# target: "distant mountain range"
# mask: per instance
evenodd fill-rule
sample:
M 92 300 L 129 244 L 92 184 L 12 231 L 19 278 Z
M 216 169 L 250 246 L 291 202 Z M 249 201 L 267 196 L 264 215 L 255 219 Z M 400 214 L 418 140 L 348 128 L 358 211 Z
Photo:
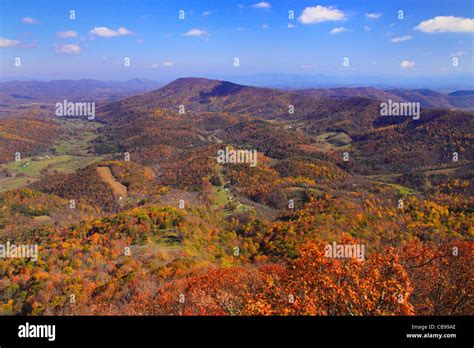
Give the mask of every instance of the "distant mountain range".
M 351 97 L 364 97 L 384 101 L 390 99 L 397 101 L 420 102 L 423 108 L 449 108 L 474 109 L 474 90 L 455 91 L 448 94 L 442 93 L 427 89 L 382 89 L 371 87 L 351 87 L 296 89 L 286 90 L 271 88 L 260 88 L 241 85 L 230 82 L 198 78 L 180 78 L 161 88 L 162 83 L 146 79 L 135 79 L 121 82 L 117 81 L 77 80 L 29 81 L 12 81 L 0 83 L 0 110 L 7 106 L 22 105 L 33 103 L 55 103 L 66 98 L 72 101 L 84 101 L 115 100 L 125 98 L 132 95 L 149 92 L 140 97 L 143 102 L 156 103 L 165 107 L 176 106 L 183 103 L 192 104 L 194 110 L 202 111 L 206 101 L 218 97 L 222 97 L 222 104 L 213 104 L 209 106 L 212 110 L 225 109 L 227 97 L 240 98 L 240 103 L 245 104 L 245 108 L 258 109 L 261 105 L 249 105 L 248 100 L 255 92 L 283 105 L 288 105 L 289 100 L 306 108 L 302 103 L 306 103 L 310 100 L 298 97 L 302 95 L 319 98 L 344 99 Z M 260 102 L 267 103 L 264 98 Z
M 159 89 L 117 101 L 106 106 L 103 110 L 110 111 L 118 111 L 118 109 L 141 108 L 151 109 L 156 108 L 168 109 L 178 113 L 178 108 L 182 105 L 186 113 L 219 112 L 227 112 L 235 114 L 245 114 L 269 118 L 288 114 L 288 105 L 294 105 L 301 112 L 313 110 L 319 106 L 320 102 L 315 98 L 293 92 L 283 90 L 245 86 L 225 81 L 213 80 L 201 78 L 180 78 Z
M 264 73 L 242 74 L 207 74 L 187 77 L 200 77 L 215 80 L 231 81 L 238 84 L 260 87 L 266 87 L 288 89 L 327 88 L 347 87 L 351 88 L 356 87 L 372 87 L 382 89 L 417 89 L 426 88 L 444 92 L 451 92 L 457 90 L 469 90 L 474 89 L 474 74 L 470 73 L 456 73 L 452 72 L 448 74 L 435 76 L 415 76 L 407 74 L 393 75 L 382 75 L 376 76 L 365 74 L 359 74 L 348 71 L 335 74 L 311 73 L 309 70 L 305 73 Z M 73 80 L 70 78 L 60 78 L 40 79 L 29 77 L 4 76 L 0 78 L 0 82 L 19 81 L 50 81 L 54 79 L 59 80 Z M 166 75 L 158 78 L 161 85 L 171 82 L 181 76 Z M 135 80 L 148 80 L 152 78 L 148 75 L 145 75 L 140 78 Z M 90 80 L 95 77 L 87 77 Z
M 353 97 L 364 97 L 384 101 L 390 99 L 394 101 L 405 102 L 420 102 L 422 108 L 449 108 L 470 109 L 474 109 L 474 90 L 458 91 L 446 94 L 427 89 L 417 89 L 413 90 L 393 89 L 384 90 L 368 87 L 357 87 L 355 88 L 342 88 L 320 89 L 306 89 L 298 90 L 295 92 L 320 98 L 330 98 L 341 99 Z
M 0 83 L 0 96 L 2 104 L 9 103 L 15 104 L 29 102 L 59 101 L 64 98 L 77 101 L 85 101 L 105 99 L 116 99 L 154 89 L 159 88 L 162 84 L 158 82 L 146 79 L 134 79 L 122 82 L 118 81 L 102 81 L 90 79 L 85 79 L 81 80 L 64 80 L 42 81 L 10 81 Z
M 377 76 L 349 73 L 334 75 L 317 74 L 259 73 L 260 74 L 240 75 L 214 75 L 204 76 L 213 79 L 232 81 L 239 84 L 265 87 L 299 89 L 306 88 L 325 88 L 348 87 L 371 87 L 383 89 L 414 89 L 427 88 L 439 91 L 452 91 L 462 89 L 474 89 L 474 78 L 473 74 L 452 74 L 441 76 L 409 76 L 405 75 L 395 76 Z
M 229 140 L 233 145 L 254 147 L 271 158 L 285 158 L 302 146 L 307 150 L 313 148 L 320 140 L 317 136 L 330 136 L 325 141 L 333 142 L 338 147 L 350 144 L 355 158 L 353 170 L 370 175 L 379 174 L 385 171 L 409 171 L 418 168 L 431 168 L 437 163 L 446 161 L 446 157 L 457 147 L 468 148 L 469 140 L 468 130 L 472 127 L 472 113 L 459 110 L 449 110 L 455 105 L 467 105 L 472 109 L 474 94 L 470 91 L 460 91 L 445 95 L 429 90 L 381 90 L 369 88 L 352 88 L 297 90 L 291 91 L 244 86 L 224 81 L 195 78 L 181 78 L 157 90 L 108 103 L 99 108 L 98 118 L 107 124 L 102 133 L 108 139 L 104 143 L 114 143 L 123 151 L 133 150 L 145 163 L 173 163 L 166 153 L 178 154 L 191 148 L 205 147 L 221 139 Z M 420 102 L 423 106 L 421 117 L 417 122 L 410 117 L 381 117 L 380 112 L 380 102 L 388 99 Z M 471 159 L 471 150 L 462 156 Z M 293 113 L 288 110 L 290 105 L 295 107 Z M 373 157 L 367 158 L 366 153 L 372 153 Z M 179 112 L 181 106 L 185 113 Z

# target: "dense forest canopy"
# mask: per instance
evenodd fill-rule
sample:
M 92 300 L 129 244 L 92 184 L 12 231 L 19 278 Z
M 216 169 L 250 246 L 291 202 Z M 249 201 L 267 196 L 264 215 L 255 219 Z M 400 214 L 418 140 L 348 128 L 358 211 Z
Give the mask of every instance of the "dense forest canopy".
M 431 107 L 436 96 L 421 90 L 415 93 L 426 95 L 419 118 L 380 116 L 380 98 L 407 98 L 401 91 L 360 90 L 290 91 L 243 86 L 227 82 L 202 79 L 180 79 L 160 89 L 119 100 L 98 100 L 95 120 L 52 117 L 41 108 L 0 119 L 0 314 L 133 315 L 456 315 L 473 314 L 473 147 L 474 114 L 470 111 Z M 236 161 L 219 162 L 216 155 L 223 149 L 255 152 L 255 166 Z M 15 247 L 38 245 L 38 260 L 19 256 Z M 346 254 L 351 247 L 365 253 L 358 259 Z

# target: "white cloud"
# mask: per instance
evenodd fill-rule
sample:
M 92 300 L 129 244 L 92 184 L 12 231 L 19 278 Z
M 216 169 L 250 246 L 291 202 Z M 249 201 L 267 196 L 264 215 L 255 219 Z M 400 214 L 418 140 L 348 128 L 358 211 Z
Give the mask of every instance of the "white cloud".
M 420 23 L 415 29 L 420 31 L 429 33 L 440 32 L 474 32 L 474 19 L 461 17 L 447 16 L 438 16 L 431 19 L 427 20 Z
M 392 38 L 391 41 L 391 42 L 396 43 L 412 40 L 410 39 L 414 38 L 410 35 L 404 35 L 406 36 Z
M 402 61 L 400 66 L 403 68 L 412 68 L 415 64 L 414 62 L 406 60 Z
M 288 23 L 288 27 L 287 25 L 288 29 L 292 29 L 296 27 L 296 26 L 290 23 Z
M 325 7 L 319 5 L 315 7 L 306 7 L 299 18 L 299 21 L 305 24 L 312 24 L 319 23 L 327 21 L 340 21 L 346 19 L 346 14 L 338 9 L 331 7 Z
M 186 36 L 203 36 L 207 35 L 207 32 L 203 30 L 199 29 L 192 29 L 190 30 L 183 35 Z
M 174 64 L 175 63 L 170 61 L 167 61 L 163 62 L 163 65 L 167 67 L 172 67 Z
M 1 48 L 16 47 L 20 46 L 21 42 L 17 40 L 13 40 L 2 38 L 0 38 L 0 46 Z
M 13 40 L 2 38 L 0 38 L 0 48 L 9 48 L 13 47 L 18 48 L 27 48 L 25 49 L 37 48 L 38 46 L 37 44 L 33 42 L 33 43 L 26 44 L 22 42 L 17 40 Z
M 76 37 L 79 35 L 74 31 L 65 31 L 63 32 L 57 32 L 57 36 L 64 39 L 67 38 L 71 38 Z
M 343 27 L 336 27 L 338 28 L 334 28 L 328 33 L 332 35 L 339 33 L 348 31 L 347 30 L 347 29 Z
M 23 17 L 25 18 L 21 18 L 21 22 L 27 24 L 39 24 L 39 21 L 37 19 L 29 17 Z
M 372 19 L 378 19 L 380 18 L 382 14 L 380 13 L 367 13 L 365 14 L 367 18 Z
M 110 29 L 106 27 L 93 27 L 95 28 L 89 31 L 90 35 L 102 37 L 107 38 L 123 36 L 132 35 L 133 33 L 124 27 L 121 27 L 116 30 Z
M 311 65 L 301 65 L 301 68 L 304 69 L 310 69 L 314 67 Z
M 267 24 L 263 24 L 262 27 L 262 29 L 269 29 L 269 26 Z
M 211 13 L 211 11 L 206 11 L 201 14 L 204 16 L 209 16 Z
M 253 5 L 252 6 L 252 7 L 257 8 L 267 9 L 271 8 L 271 4 L 267 2 L 263 2 L 265 1 L 257 3 Z
M 366 25 L 364 27 L 365 32 L 366 31 L 371 31 L 371 27 Z
M 58 54 L 63 54 L 72 55 L 70 54 L 78 55 L 80 52 L 80 48 L 78 45 L 72 44 L 67 44 L 65 45 L 58 45 L 54 46 L 54 51 Z

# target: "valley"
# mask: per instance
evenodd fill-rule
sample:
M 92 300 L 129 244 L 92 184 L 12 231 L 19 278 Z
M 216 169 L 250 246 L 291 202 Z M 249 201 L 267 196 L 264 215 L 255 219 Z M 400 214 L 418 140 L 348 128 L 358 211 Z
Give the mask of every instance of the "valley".
M 103 158 L 94 154 L 91 150 L 93 140 L 97 138 L 98 134 L 99 123 L 87 121 L 61 119 L 57 121 L 64 130 L 64 134 L 60 136 L 56 143 L 49 149 L 44 152 L 32 157 L 27 157 L 20 160 L 4 164 L 0 164 L 0 192 L 23 187 L 54 173 L 73 173 L 78 169 L 88 166 L 103 159 Z
M 0 118 L 0 238 L 39 245 L 39 260 L 22 268 L 22 260 L 0 259 L 0 313 L 10 315 L 118 315 L 138 314 L 173 315 L 398 315 L 467 314 L 473 302 L 470 276 L 473 229 L 472 173 L 474 157 L 472 146 L 474 124 L 473 111 L 422 107 L 419 121 L 408 117 L 382 117 L 379 97 L 410 94 L 375 90 L 314 91 L 282 90 L 238 85 L 230 82 L 197 78 L 182 78 L 160 88 L 135 94 L 99 99 L 94 122 L 79 118 L 54 118 L 32 106 L 33 112 L 13 117 L 8 112 Z M 335 243 L 365 245 L 365 262 L 352 259 L 332 259 L 324 256 L 324 244 Z M 218 161 L 218 153 L 233 149 L 257 155 L 255 159 L 243 156 L 237 161 Z M 424 94 L 436 99 L 436 94 L 414 91 L 409 96 Z M 294 293 L 297 305 L 283 300 Z M 402 290 L 407 300 L 399 303 L 397 295 Z M 181 293 L 186 295 L 186 303 L 176 302 Z M 73 306 L 67 300 L 72 293 L 77 299 Z M 14 153 L 21 152 L 21 161 L 14 161 Z M 460 251 L 459 257 L 452 257 L 453 247 Z M 446 297 L 436 296 L 440 286 Z M 179 105 L 185 105 L 185 113 L 180 113 Z

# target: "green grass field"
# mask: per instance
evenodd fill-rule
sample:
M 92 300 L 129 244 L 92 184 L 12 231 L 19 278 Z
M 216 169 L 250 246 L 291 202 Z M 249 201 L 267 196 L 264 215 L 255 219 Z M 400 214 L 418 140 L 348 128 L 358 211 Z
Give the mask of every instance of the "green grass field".
M 58 121 L 63 125 L 65 132 L 58 140 L 56 144 L 46 153 L 38 156 L 24 158 L 20 161 L 11 162 L 0 165 L 0 170 L 5 170 L 11 174 L 11 177 L 0 177 L 0 192 L 20 188 L 28 185 L 40 179 L 45 176 L 57 173 L 72 173 L 79 169 L 100 161 L 104 158 L 96 155 L 91 152 L 91 143 L 98 135 L 97 130 L 101 127 L 100 123 L 81 120 L 72 120 L 62 119 Z
M 25 177 L 4 178 L 0 178 L 0 192 L 3 192 L 15 189 L 26 186 L 40 179 L 33 179 L 29 177 L 23 176 Z
M 11 162 L 3 166 L 9 171 L 18 175 L 23 175 L 34 178 L 41 178 L 44 172 L 50 173 L 55 171 L 68 173 L 73 172 L 77 169 L 94 162 L 95 158 L 91 157 L 83 157 L 67 155 L 60 156 L 53 156 L 49 158 L 44 157 L 40 158 L 38 155 L 38 160 L 34 160 L 30 157 L 18 162 Z
M 52 150 L 58 155 L 66 155 L 64 154 L 83 156 L 91 156 L 90 149 L 92 141 L 98 137 L 98 133 L 97 131 L 102 125 L 97 122 L 81 120 L 76 120 L 61 119 L 60 122 L 66 131 L 58 140 Z
M 402 185 L 396 184 L 387 183 L 387 185 L 388 185 L 398 190 L 401 194 L 406 195 L 412 195 L 417 193 L 418 192 L 408 187 Z
M 352 140 L 347 134 L 342 132 L 338 133 L 334 132 L 325 132 L 315 137 L 315 143 L 313 144 L 318 151 L 324 150 L 322 151 L 342 150 L 349 149 L 351 146 Z
M 223 207 L 228 201 L 228 195 L 221 186 L 217 187 L 213 187 L 214 191 L 215 189 L 214 196 L 214 205 L 217 207 Z
M 26 186 L 31 183 L 38 180 L 47 175 L 58 173 L 72 173 L 81 168 L 85 167 L 101 160 L 101 157 L 85 157 L 66 155 L 54 156 L 49 158 L 37 156 L 38 160 L 34 160 L 30 157 L 18 162 L 11 162 L 6 164 L 0 165 L 0 169 L 6 169 L 9 173 L 13 174 L 14 177 L 0 178 L 0 192 L 18 188 Z
M 254 209 L 252 206 L 244 204 L 237 200 L 231 192 L 224 189 L 224 185 L 219 186 L 213 186 L 213 208 L 220 211 L 224 217 L 229 216 L 237 212 L 245 212 Z M 222 169 L 223 168 L 217 167 L 217 171 L 222 183 L 224 183 L 228 180 L 223 176 Z M 234 207 L 229 207 L 228 204 L 234 205 Z M 232 197 L 232 199 L 228 198 Z

